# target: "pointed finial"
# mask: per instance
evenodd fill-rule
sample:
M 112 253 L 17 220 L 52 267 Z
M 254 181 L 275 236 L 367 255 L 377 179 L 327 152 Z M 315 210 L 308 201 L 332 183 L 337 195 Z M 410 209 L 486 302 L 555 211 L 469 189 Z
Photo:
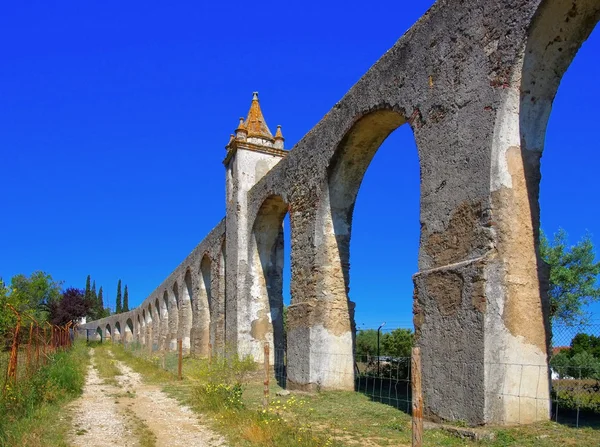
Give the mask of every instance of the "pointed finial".
M 253 97 L 249 112 L 244 124 L 248 137 L 256 137 L 268 140 L 273 141 L 273 137 L 265 121 L 259 103 L 258 96 L 258 92 L 253 92 Z
M 274 137 L 275 140 L 279 139 L 284 140 L 284 138 L 282 134 L 281 127 L 283 126 L 279 125 L 278 124 L 276 133 Z
M 239 118 L 239 123 L 237 129 L 236 127 L 236 131 L 241 130 L 246 130 L 246 126 L 244 122 L 244 118 L 242 117 Z

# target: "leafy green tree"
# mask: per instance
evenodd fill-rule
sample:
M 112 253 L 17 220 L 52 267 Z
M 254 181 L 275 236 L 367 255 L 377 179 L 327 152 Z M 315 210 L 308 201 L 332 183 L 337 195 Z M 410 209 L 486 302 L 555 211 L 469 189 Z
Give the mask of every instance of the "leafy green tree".
M 386 334 L 381 341 L 386 355 L 394 357 L 410 357 L 413 343 L 413 332 L 409 329 L 402 329 L 398 328 Z
M 12 311 L 8 308 L 7 304 L 11 304 L 21 314 L 33 316 L 39 322 L 47 321 L 50 307 L 53 303 L 59 300 L 61 296 L 61 287 L 62 283 L 54 280 L 50 275 L 40 271 L 36 271 L 28 277 L 22 274 L 15 275 L 11 280 L 10 287 L 7 288 L 3 281 L 0 287 L 0 332 L 5 333 L 13 327 L 16 322 L 16 318 Z
M 365 360 L 365 358 L 369 356 L 373 356 L 377 354 L 377 331 L 373 329 L 359 330 L 356 336 L 356 355 L 358 358 L 358 360 Z M 381 339 L 380 342 L 381 345 Z
M 571 342 L 571 350 L 574 355 L 583 352 L 587 352 L 600 360 L 600 337 L 583 333 L 577 333 Z
M 573 325 L 585 323 L 589 316 L 584 306 L 600 299 L 600 288 L 597 284 L 597 279 L 600 272 L 600 262 L 595 262 L 594 247 L 590 236 L 586 235 L 580 242 L 573 246 L 568 246 L 566 230 L 561 229 L 555 234 L 552 244 L 541 231 L 540 238 L 540 254 L 542 258 L 549 266 L 550 270 L 549 281 L 550 313 L 552 321 L 568 325 Z
M 125 285 L 123 299 L 123 312 L 127 312 L 129 311 L 128 302 L 128 287 L 129 286 Z
M 122 313 L 122 304 L 121 285 L 121 281 L 119 278 L 118 283 L 117 292 L 115 313 L 117 314 Z

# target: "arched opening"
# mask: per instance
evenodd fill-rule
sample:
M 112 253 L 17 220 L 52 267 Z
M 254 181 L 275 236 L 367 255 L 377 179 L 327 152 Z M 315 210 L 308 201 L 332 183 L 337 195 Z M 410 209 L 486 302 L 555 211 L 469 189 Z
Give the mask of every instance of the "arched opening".
M 529 363 L 545 365 L 547 357 L 552 355 L 553 347 L 569 345 L 576 333 L 589 331 L 588 327 L 578 328 L 552 324 L 550 302 L 546 288 L 548 278 L 546 269 L 539 257 L 539 228 L 544 228 L 551 240 L 552 233 L 562 227 L 575 239 L 583 237 L 588 229 L 594 235 L 600 231 L 595 207 L 590 206 L 597 198 L 595 182 L 597 163 L 593 162 L 597 155 L 597 142 L 600 137 L 596 120 L 596 106 L 600 91 L 597 82 L 588 82 L 598 78 L 597 54 L 600 48 L 600 31 L 596 25 L 600 19 L 600 4 L 593 0 L 573 2 L 542 1 L 530 28 L 522 66 L 519 105 L 520 150 L 507 151 L 506 158 L 513 192 L 510 203 L 510 218 L 505 219 L 513 237 L 508 239 L 506 250 L 510 252 L 508 270 L 512 277 L 527 264 L 539 266 L 508 284 L 512 292 L 505 306 L 514 317 L 511 332 L 520 335 L 531 333 L 533 328 L 538 328 L 533 344 L 539 349 L 533 354 L 523 349 L 513 353 Z M 555 400 L 548 409 L 549 390 L 560 384 L 551 378 L 549 387 L 547 370 L 542 370 L 538 386 L 534 374 L 525 377 L 524 383 L 533 399 L 529 399 L 532 409 L 516 401 L 513 411 L 506 410 L 502 416 L 509 422 L 523 422 L 523 413 L 527 416 L 524 422 L 547 419 L 548 414 L 557 421 L 568 421 L 573 415 L 564 401 Z M 578 424 L 590 422 L 583 411 L 580 415 L 577 404 Z M 600 312 L 599 306 L 589 310 Z M 559 399 L 559 393 L 554 393 L 555 399 Z
M 170 291 L 169 320 L 169 349 L 174 352 L 177 348 L 177 339 L 179 335 L 179 289 L 176 281 Z
M 359 119 L 346 134 L 338 146 L 328 168 L 326 183 L 319 201 L 315 226 L 314 245 L 316 249 L 314 270 L 316 303 L 311 304 L 315 310 L 311 311 L 312 321 L 307 333 L 306 325 L 301 322 L 306 305 L 299 306 L 293 300 L 288 315 L 288 380 L 291 387 L 312 388 L 355 389 L 354 346 L 355 323 L 354 316 L 354 304 L 350 299 L 350 244 L 355 204 L 359 190 L 368 167 L 380 146 L 392 132 L 405 123 L 405 118 L 394 110 L 384 109 L 368 113 Z M 372 223 L 370 233 L 374 240 L 385 235 L 384 231 L 393 231 L 396 222 L 383 221 L 387 227 L 377 228 L 378 221 Z M 308 336 L 311 340 L 308 350 L 305 341 Z M 310 368 L 295 365 L 308 363 Z M 389 198 L 394 192 L 385 192 Z M 390 316 L 388 312 L 382 311 L 382 315 Z M 373 263 L 377 263 L 377 259 L 369 259 Z
M 141 343 L 142 343 L 141 336 L 141 318 L 139 312 L 137 315 L 137 320 L 135 337 L 136 342 Z
M 128 344 L 132 343 L 133 339 L 133 321 L 129 317 L 126 321 L 124 339 L 124 344 Z
M 146 313 L 145 309 L 142 309 L 141 320 L 141 327 L 140 331 L 141 335 L 141 344 L 144 345 L 147 343 L 146 319 Z
M 208 355 L 210 339 L 210 329 L 211 317 L 210 313 L 211 297 L 211 262 L 207 253 L 202 258 L 200 265 L 198 292 L 197 298 L 193 304 L 193 309 L 194 319 L 193 323 L 194 327 L 194 353 L 203 357 Z M 189 270 L 186 274 L 186 282 L 190 274 Z
M 180 311 L 179 313 L 180 319 L 179 323 L 183 349 L 184 352 L 190 352 L 191 346 L 191 331 L 193 322 L 192 307 L 192 301 L 196 300 L 191 274 L 190 274 L 188 269 L 184 277 L 184 285 L 182 293 L 182 299 L 180 305 Z
M 164 350 L 168 350 L 169 332 L 169 298 L 166 289 L 163 293 L 163 298 L 160 304 L 161 320 L 161 328 L 160 332 L 161 336 L 160 341 L 160 348 Z
M 161 350 L 161 331 L 162 325 L 160 307 L 160 303 L 158 298 L 156 298 L 154 303 L 154 307 L 153 309 L 154 313 L 153 318 L 153 345 L 156 346 L 156 350 Z
M 152 304 L 149 304 L 145 313 L 146 317 L 146 339 L 150 350 L 152 351 L 155 349 L 153 339 L 154 341 L 153 326 Z
M 114 329 L 114 333 L 113 338 L 114 336 L 114 341 L 118 342 L 121 341 L 121 326 L 119 322 L 117 321 L 115 324 Z
M 99 327 L 97 327 L 95 336 L 95 340 L 98 341 L 102 341 L 103 339 L 102 329 Z
M 111 341 L 112 337 L 111 336 L 111 328 L 110 324 L 107 324 L 105 327 L 105 340 L 107 341 Z
M 276 367 L 282 367 L 285 353 L 283 318 L 283 279 L 284 257 L 284 237 L 283 222 L 288 210 L 288 206 L 282 198 L 274 195 L 267 198 L 261 207 L 254 222 L 249 248 L 249 260 L 248 277 L 251 282 L 250 287 L 249 313 L 251 324 L 249 328 L 248 341 L 251 352 L 255 360 L 261 362 L 264 358 L 264 346 L 267 342 L 270 347 L 270 362 Z

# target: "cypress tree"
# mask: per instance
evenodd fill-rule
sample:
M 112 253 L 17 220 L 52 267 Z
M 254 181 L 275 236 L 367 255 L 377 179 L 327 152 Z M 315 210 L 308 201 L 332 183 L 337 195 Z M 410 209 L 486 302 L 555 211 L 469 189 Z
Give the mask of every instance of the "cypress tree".
M 128 287 L 126 284 L 124 289 L 123 304 L 123 312 L 127 312 L 129 311 L 128 304 Z
M 97 302 L 96 284 L 95 280 L 94 280 L 91 288 L 89 306 L 95 320 L 96 319 L 101 318 L 101 309 L 98 307 Z
M 98 292 L 97 306 L 98 310 L 98 318 L 103 318 L 105 315 L 103 300 L 103 290 L 101 285 Z
M 91 281 L 91 277 L 92 276 L 88 275 L 86 281 L 85 294 L 84 296 L 86 301 L 89 302 L 89 300 L 91 297 L 91 289 L 90 285 Z
M 115 313 L 120 314 L 118 313 L 122 313 L 122 301 L 121 290 L 121 281 L 119 278 L 117 290 L 116 305 Z

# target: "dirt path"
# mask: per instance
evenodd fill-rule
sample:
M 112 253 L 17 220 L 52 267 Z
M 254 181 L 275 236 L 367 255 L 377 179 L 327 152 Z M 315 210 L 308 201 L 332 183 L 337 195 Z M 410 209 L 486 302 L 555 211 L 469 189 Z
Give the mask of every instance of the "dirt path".
M 73 405 L 72 410 L 73 427 L 70 436 L 71 445 L 78 447 L 171 446 L 226 447 L 225 442 L 220 436 L 201 424 L 197 416 L 189 409 L 168 396 L 157 386 L 143 383 L 140 375 L 121 362 L 113 360 L 122 374 L 115 377 L 117 383 L 109 384 L 99 377 L 95 364 L 95 359 L 93 354 L 83 394 Z

